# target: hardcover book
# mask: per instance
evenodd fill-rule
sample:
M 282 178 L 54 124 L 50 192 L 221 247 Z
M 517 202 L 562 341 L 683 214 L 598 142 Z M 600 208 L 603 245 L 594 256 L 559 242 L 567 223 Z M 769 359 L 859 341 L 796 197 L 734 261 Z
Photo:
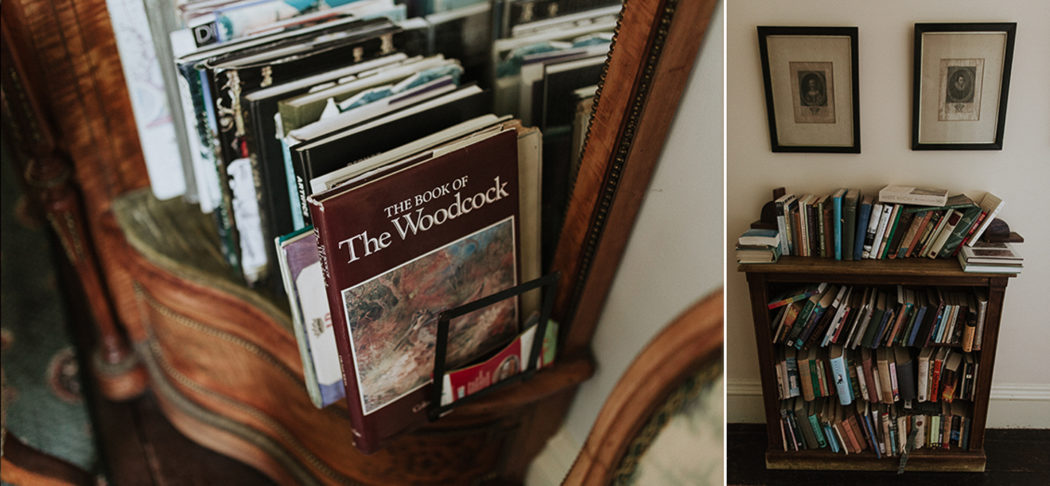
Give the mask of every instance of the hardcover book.
M 316 245 L 316 236 L 311 227 L 275 240 L 278 262 L 289 301 L 293 323 L 293 329 L 302 359 L 305 383 L 310 399 L 316 407 L 322 408 L 345 397 L 330 310 L 324 288 L 324 283 Z
M 367 453 L 376 451 L 384 440 L 424 420 L 431 404 L 427 385 L 431 382 L 438 315 L 445 310 L 517 285 L 518 278 L 519 222 L 517 135 L 511 128 L 448 152 L 433 151 L 408 158 L 408 163 L 390 165 L 395 168 L 364 175 L 334 189 L 310 197 L 310 208 L 318 235 L 318 246 L 342 365 L 355 446 Z M 519 331 L 517 299 L 509 299 L 451 322 L 447 366 L 457 368 L 511 340 Z
M 879 200 L 885 202 L 903 204 L 931 206 L 943 206 L 947 200 L 947 190 L 941 189 L 922 188 L 909 186 L 890 185 L 885 187 L 879 191 Z
M 985 216 L 980 225 L 974 232 L 971 238 L 967 241 L 967 245 L 972 246 L 975 244 L 991 223 L 998 215 L 1004 206 L 1004 202 L 999 198 L 991 193 L 987 193 L 980 201 L 979 206 L 985 214 Z

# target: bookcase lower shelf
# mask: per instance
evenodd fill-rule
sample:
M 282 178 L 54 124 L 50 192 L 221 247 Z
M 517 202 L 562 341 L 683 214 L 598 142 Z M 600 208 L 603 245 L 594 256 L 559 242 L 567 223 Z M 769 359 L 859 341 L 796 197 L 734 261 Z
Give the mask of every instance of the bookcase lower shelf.
M 205 446 L 253 466 L 282 484 L 474 484 L 487 481 L 520 482 L 529 463 L 559 426 L 578 385 L 593 373 L 593 361 L 588 354 L 563 357 L 528 380 L 466 404 L 439 420 L 396 437 L 373 455 L 363 455 L 352 444 L 349 416 L 343 402 L 320 410 L 311 405 L 303 383 L 302 365 L 286 311 L 281 308 L 280 300 L 240 285 L 227 276 L 216 246 L 201 247 L 211 223 L 206 215 L 179 202 L 158 202 L 146 192 L 135 192 L 115 201 L 110 229 L 124 234 L 126 244 L 108 251 L 122 252 L 123 273 L 108 275 L 115 306 L 137 354 L 148 372 L 151 389 L 171 423 L 188 437 Z
M 859 454 L 845 455 L 824 450 L 794 451 L 771 450 L 766 453 L 766 467 L 770 469 L 791 470 L 826 470 L 897 471 L 900 464 L 899 457 L 877 458 L 872 452 L 864 452 Z M 906 462 L 905 471 L 927 471 L 984 472 L 987 457 L 983 451 L 936 451 L 919 449 L 910 453 Z

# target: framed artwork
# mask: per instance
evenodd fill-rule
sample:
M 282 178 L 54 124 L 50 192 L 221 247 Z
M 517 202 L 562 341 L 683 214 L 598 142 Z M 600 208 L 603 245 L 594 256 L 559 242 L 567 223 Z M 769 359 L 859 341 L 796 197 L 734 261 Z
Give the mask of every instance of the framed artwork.
M 860 144 L 857 27 L 782 27 L 758 26 L 758 35 L 772 152 L 821 152 L 860 153 Z
M 1002 150 L 1009 83 L 1017 23 L 917 23 L 914 30 L 914 66 L 912 144 L 912 150 Z

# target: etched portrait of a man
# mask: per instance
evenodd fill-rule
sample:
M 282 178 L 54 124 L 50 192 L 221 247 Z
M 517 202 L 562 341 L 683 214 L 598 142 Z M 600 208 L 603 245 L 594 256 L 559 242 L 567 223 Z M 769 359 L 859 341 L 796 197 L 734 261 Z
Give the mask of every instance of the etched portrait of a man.
M 984 63 L 984 59 L 940 59 L 940 93 L 938 97 L 938 120 L 943 121 L 976 121 L 980 119 L 980 109 L 982 78 Z
M 826 86 L 823 73 L 814 71 L 803 71 L 799 73 L 800 99 L 802 105 L 812 107 L 822 107 L 827 105 L 827 99 Z
M 790 80 L 794 119 L 796 123 L 835 123 L 835 112 L 832 62 L 790 62 Z
M 968 103 L 973 101 L 974 95 L 974 81 L 976 68 L 972 66 L 948 66 L 948 80 L 946 94 L 946 101 L 949 103 Z

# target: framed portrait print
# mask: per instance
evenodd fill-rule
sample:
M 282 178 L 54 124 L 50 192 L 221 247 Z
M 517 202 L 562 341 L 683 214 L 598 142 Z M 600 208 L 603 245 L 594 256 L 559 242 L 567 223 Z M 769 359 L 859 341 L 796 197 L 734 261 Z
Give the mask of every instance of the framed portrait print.
M 857 27 L 782 27 L 758 26 L 758 35 L 772 152 L 825 152 L 860 153 L 860 143 Z
M 1008 91 L 1016 29 L 1016 23 L 917 23 L 914 34 L 914 67 L 912 150 L 1002 150 Z

